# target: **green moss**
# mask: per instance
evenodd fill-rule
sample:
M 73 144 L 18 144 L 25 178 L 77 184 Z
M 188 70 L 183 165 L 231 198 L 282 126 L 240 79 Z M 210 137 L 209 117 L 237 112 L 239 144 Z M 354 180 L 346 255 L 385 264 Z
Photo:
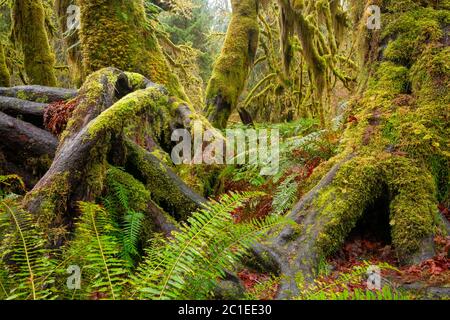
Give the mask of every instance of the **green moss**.
M 435 217 L 437 212 L 435 186 L 433 179 L 430 173 L 415 166 L 411 160 L 401 157 L 392 157 L 383 162 L 383 173 L 386 179 L 390 194 L 393 195 L 390 206 L 390 220 L 392 239 L 394 245 L 400 256 L 416 252 L 420 247 L 422 240 L 435 232 Z
M 7 87 L 11 86 L 10 85 L 10 74 L 6 64 L 5 54 L 4 52 L 4 48 L 2 44 L 0 44 L 0 86 Z
M 27 194 L 24 200 L 25 205 L 30 201 L 39 201 L 40 203 L 38 211 L 34 212 L 36 217 L 36 222 L 47 237 L 49 244 L 53 245 L 57 245 L 61 240 L 66 238 L 68 231 L 64 226 L 66 221 L 67 201 L 66 201 L 69 195 L 69 180 L 70 176 L 69 172 L 65 172 L 54 175 L 52 181 L 45 186 L 35 189 Z
M 113 95 L 118 77 L 120 73 L 117 69 L 109 68 L 104 68 L 90 75 L 86 80 L 82 87 L 80 88 L 78 96 L 74 102 L 76 102 L 77 106 L 68 122 L 67 126 L 61 137 L 61 141 L 63 141 L 68 137 L 77 132 L 85 125 L 97 115 L 110 106 L 105 103 L 109 103 L 104 98 L 105 95 Z
M 427 45 L 427 43 L 439 41 L 443 36 L 442 26 L 450 24 L 450 13 L 446 10 L 436 10 L 430 7 L 417 7 L 417 9 L 404 12 L 400 10 L 389 16 L 387 26 L 383 31 L 382 38 L 396 38 L 389 42 L 387 47 L 384 51 L 384 58 L 405 66 L 411 66 Z
M 216 61 L 213 70 L 212 75 L 208 84 L 206 98 L 208 106 L 207 109 L 207 116 L 216 128 L 225 128 L 229 117 L 238 104 L 238 100 L 245 86 L 249 72 L 255 58 L 259 38 L 258 13 L 258 5 L 256 0 L 232 0 L 233 12 L 223 47 L 220 55 Z
M 198 209 L 198 206 L 192 200 L 187 198 L 183 193 L 179 192 L 180 185 L 175 185 L 172 179 L 168 175 L 167 168 L 160 163 L 156 158 L 149 158 L 149 156 L 144 149 L 130 146 L 133 151 L 128 154 L 129 162 L 133 164 L 133 167 L 139 168 L 142 176 L 142 180 L 146 185 L 147 189 L 151 190 L 151 196 L 153 200 L 167 212 L 173 216 L 180 219 L 185 219 L 190 216 L 191 213 Z
M 142 0 L 80 0 L 81 10 L 81 24 L 80 37 L 83 54 L 84 67 L 87 75 L 104 67 L 115 67 L 122 70 L 140 73 L 154 82 L 165 86 L 171 94 L 188 101 L 187 97 L 177 78 L 170 69 L 150 24 L 145 15 L 144 4 Z
M 122 99 L 99 115 L 89 127 L 88 131 L 90 136 L 96 136 L 102 131 L 107 131 L 120 132 L 128 124 L 133 122 L 136 118 L 145 114 L 151 115 L 155 115 L 159 112 L 164 109 L 163 107 L 168 105 L 168 98 L 156 88 L 147 88 L 149 89 L 140 90 L 133 92 Z M 156 127 L 163 127 L 161 125 Z
M 374 75 L 369 82 L 369 90 L 368 94 L 374 94 L 391 97 L 391 98 L 398 94 L 407 93 L 409 88 L 408 70 L 406 67 L 402 66 L 389 62 L 383 62 L 376 70 Z
M 45 24 L 46 17 L 42 2 L 42 0 L 16 0 L 14 3 L 14 9 L 13 13 L 14 21 L 14 34 L 19 41 L 24 55 L 24 67 L 30 83 L 35 84 L 51 86 L 56 86 L 56 79 L 54 71 L 55 58 L 50 46 Z
M 449 48 L 442 45 L 442 26 L 448 23 L 448 12 L 443 12 L 430 7 L 424 8 L 417 4 L 417 10 L 396 10 L 385 14 L 386 23 L 382 38 L 386 41 L 387 48 L 367 64 L 366 72 L 369 80 L 362 95 L 350 102 L 352 115 L 358 120 L 349 124 L 344 134 L 342 154 L 354 153 L 356 157 L 341 168 L 330 186 L 324 189 L 314 204 L 321 209 L 325 224 L 317 245 L 325 257 L 339 248 L 368 205 L 378 197 L 383 188 L 387 188 L 390 204 L 390 220 L 393 245 L 401 258 L 418 251 L 424 240 L 437 232 L 436 206 L 438 202 L 448 198 L 450 181 L 449 167 L 450 153 L 450 133 L 447 129 L 450 103 L 450 69 Z M 323 176 L 338 159 L 332 159 L 331 163 L 318 168 L 317 177 Z M 383 60 L 377 61 L 381 55 Z
M 321 191 L 320 195 L 315 201 L 315 206 L 321 210 L 321 220 L 327 221 L 322 233 L 318 237 L 317 246 L 322 256 L 327 256 L 341 247 L 346 237 L 356 224 L 361 217 L 368 203 L 374 200 L 381 193 L 381 185 L 379 180 L 380 174 L 380 170 L 376 165 L 377 159 L 370 157 L 356 158 L 343 165 L 330 186 Z
M 128 208 L 122 208 L 125 209 L 130 209 L 137 212 L 146 212 L 150 198 L 150 193 L 145 187 L 142 183 L 137 180 L 130 174 L 122 170 L 115 167 L 110 167 L 107 171 L 107 189 L 108 193 L 116 193 L 117 186 L 119 186 L 126 197 Z

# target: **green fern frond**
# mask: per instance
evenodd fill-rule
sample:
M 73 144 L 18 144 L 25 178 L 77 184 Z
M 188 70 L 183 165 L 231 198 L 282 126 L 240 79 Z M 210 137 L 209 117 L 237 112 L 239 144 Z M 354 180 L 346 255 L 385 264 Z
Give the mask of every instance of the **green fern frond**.
M 123 287 L 126 284 L 128 272 L 126 266 L 126 262 L 120 258 L 121 250 L 120 243 L 114 235 L 117 231 L 110 217 L 106 211 L 98 205 L 90 203 L 80 202 L 79 204 L 81 216 L 76 229 L 75 237 L 69 247 L 68 256 L 73 257 L 70 263 L 78 265 L 83 268 L 83 283 L 85 298 L 93 294 L 98 294 L 103 298 L 116 299 L 120 298 Z
M 298 184 L 295 179 L 296 175 L 294 174 L 289 176 L 277 187 L 275 195 L 272 202 L 272 206 L 275 214 L 284 214 L 287 210 L 291 208 L 297 197 Z
M 113 219 L 116 224 L 118 231 L 116 235 L 120 240 L 122 244 L 122 251 L 121 255 L 123 259 L 127 261 L 130 267 L 134 265 L 139 252 L 139 240 L 145 216 L 141 212 L 145 210 L 150 198 L 150 193 L 143 184 L 138 181 L 132 176 L 119 168 L 114 167 L 110 167 L 107 172 L 107 186 L 108 194 L 103 201 L 106 209 Z
M 54 295 L 50 288 L 54 281 L 49 275 L 53 273 L 54 269 L 54 265 L 50 259 L 50 254 L 49 250 L 45 249 L 45 236 L 38 229 L 29 213 L 18 207 L 13 198 L 8 197 L 0 201 L 0 229 L 1 233 L 0 256 L 3 272 L 0 278 L 2 282 L 0 289 L 7 299 L 30 299 L 34 300 L 45 299 L 51 299 Z
M 141 234 L 142 224 L 145 217 L 143 213 L 133 211 L 129 211 L 129 212 L 124 218 L 123 230 L 124 234 L 123 237 L 124 251 L 128 254 L 133 256 L 138 255 L 138 246 L 140 234 Z
M 278 224 L 284 223 L 281 217 L 271 216 L 264 220 L 254 220 L 248 223 L 236 224 L 233 220 L 232 213 L 250 199 L 263 195 L 258 192 L 245 192 L 247 193 L 224 195 L 220 201 L 212 201 L 204 208 L 193 214 L 174 236 L 162 245 L 158 241 L 158 249 L 150 248 L 144 262 L 139 266 L 137 274 L 132 281 L 141 298 L 150 299 L 191 299 L 194 291 L 197 299 L 200 296 L 208 296 L 218 278 L 224 276 L 226 269 L 231 267 L 264 232 Z M 196 283 L 203 283 L 196 288 Z

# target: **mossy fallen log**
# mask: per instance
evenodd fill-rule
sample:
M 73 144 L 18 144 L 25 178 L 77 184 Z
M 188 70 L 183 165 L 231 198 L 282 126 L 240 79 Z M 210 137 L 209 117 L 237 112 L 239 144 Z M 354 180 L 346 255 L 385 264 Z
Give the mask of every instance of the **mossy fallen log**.
M 50 103 L 54 102 L 67 100 L 73 98 L 77 95 L 77 90 L 51 87 L 42 86 L 38 85 L 26 85 L 28 86 L 4 87 L 0 87 L 0 96 L 12 97 L 24 100 L 36 102 L 41 103 Z

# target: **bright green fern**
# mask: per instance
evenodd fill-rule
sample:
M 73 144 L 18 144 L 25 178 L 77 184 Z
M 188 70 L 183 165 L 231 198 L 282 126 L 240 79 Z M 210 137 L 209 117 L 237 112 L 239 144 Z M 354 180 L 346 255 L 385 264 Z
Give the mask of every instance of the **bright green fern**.
M 133 277 L 132 282 L 139 298 L 148 299 L 197 299 L 209 297 L 217 282 L 217 279 L 225 275 L 225 270 L 232 268 L 248 249 L 256 241 L 270 228 L 286 223 L 286 219 L 274 215 L 262 220 L 255 220 L 245 223 L 235 223 L 232 216 L 233 212 L 249 200 L 263 194 L 255 192 L 246 192 L 248 193 L 224 195 L 219 202 L 212 201 L 203 209 L 193 214 L 174 236 L 172 239 L 155 241 L 147 251 L 147 255 L 144 262 L 139 266 L 137 275 Z
M 56 297 L 52 291 L 54 265 L 50 257 L 50 251 L 45 248 L 45 237 L 39 230 L 33 220 L 31 215 L 19 207 L 14 196 L 7 196 L 0 200 L 0 298 L 11 299 L 22 299 L 27 300 L 50 299 Z
M 80 202 L 79 204 L 81 216 L 77 224 L 74 240 L 69 245 L 67 254 L 70 259 L 70 264 L 77 265 L 82 269 L 82 288 L 80 292 L 81 298 L 117 299 L 121 298 L 123 288 L 127 281 L 128 273 L 126 263 L 121 257 L 121 245 L 116 236 L 117 231 L 108 212 L 98 205 L 90 203 Z

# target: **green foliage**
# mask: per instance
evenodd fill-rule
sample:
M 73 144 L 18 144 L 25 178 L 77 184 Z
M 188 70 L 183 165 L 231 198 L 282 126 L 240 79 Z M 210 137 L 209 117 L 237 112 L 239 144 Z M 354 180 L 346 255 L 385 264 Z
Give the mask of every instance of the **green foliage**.
M 212 201 L 203 209 L 195 213 L 188 219 L 188 223 L 181 226 L 180 231 L 175 233 L 173 239 L 156 242 L 147 250 L 148 254 L 144 262 L 139 268 L 137 275 L 132 281 L 140 298 L 151 299 L 196 299 L 209 297 L 219 277 L 224 277 L 226 269 L 232 268 L 250 246 L 268 229 L 286 222 L 281 217 L 271 216 L 263 220 L 254 220 L 247 223 L 234 223 L 231 213 L 240 207 L 247 201 L 263 194 L 254 192 L 252 193 L 232 194 L 223 196 L 219 202 Z
M 78 222 L 74 239 L 69 245 L 66 253 L 70 264 L 82 266 L 82 290 L 79 297 L 83 299 L 94 296 L 100 296 L 101 298 L 116 299 L 120 298 L 125 284 L 126 284 L 128 272 L 126 262 L 120 258 L 121 254 L 121 246 L 119 241 L 116 236 L 118 231 L 114 225 L 113 221 L 106 210 L 97 205 L 91 203 L 79 202 L 81 216 Z
M 297 197 L 298 184 L 295 180 L 296 175 L 292 174 L 287 177 L 277 188 L 272 204 L 275 214 L 282 214 L 292 207 L 293 204 Z
M 139 240 L 145 216 L 142 212 L 145 208 L 150 198 L 150 192 L 139 182 L 127 173 L 115 167 L 110 167 L 107 172 L 107 183 L 108 195 L 103 201 L 108 212 L 111 216 L 114 224 L 121 231 L 117 233 L 117 238 L 121 240 L 122 244 L 122 248 L 121 257 L 125 260 L 132 266 L 139 257 Z
M 50 299 L 55 296 L 52 291 L 53 279 L 49 276 L 54 272 L 54 267 L 49 250 L 45 248 L 45 238 L 36 226 L 30 214 L 19 207 L 14 196 L 7 196 L 0 200 L 0 271 L 0 298 L 15 299 Z
M 213 62 L 212 49 L 208 40 L 208 34 L 212 26 L 212 18 L 213 14 L 206 0 L 193 0 L 193 8 L 192 8 L 189 16 L 171 13 L 159 18 L 164 30 L 169 34 L 171 42 L 177 45 L 188 45 L 200 51 L 200 54 L 197 59 L 197 62 L 200 68 L 201 73 L 201 77 L 206 83 L 211 73 L 211 69 Z

